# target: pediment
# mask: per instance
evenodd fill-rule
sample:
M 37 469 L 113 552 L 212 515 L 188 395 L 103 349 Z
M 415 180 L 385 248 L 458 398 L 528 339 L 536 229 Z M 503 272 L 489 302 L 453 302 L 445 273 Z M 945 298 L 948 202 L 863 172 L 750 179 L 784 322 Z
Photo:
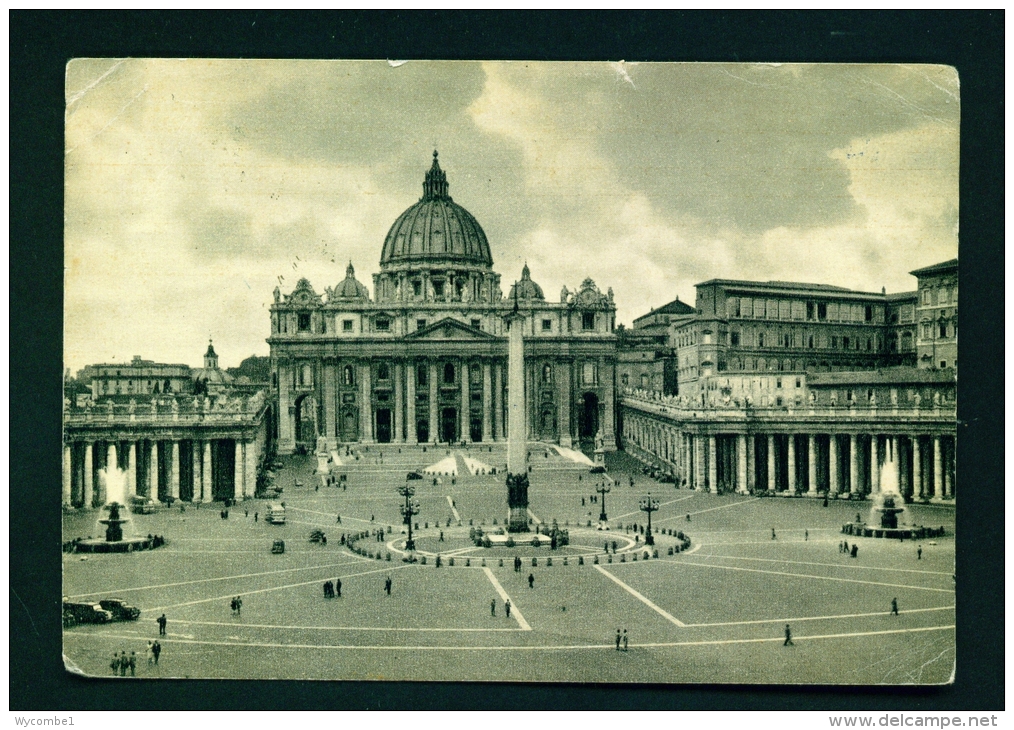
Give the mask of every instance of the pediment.
M 445 318 L 411 334 L 406 335 L 405 339 L 432 341 L 437 340 L 462 340 L 489 341 L 499 339 L 491 334 L 478 330 L 452 318 Z

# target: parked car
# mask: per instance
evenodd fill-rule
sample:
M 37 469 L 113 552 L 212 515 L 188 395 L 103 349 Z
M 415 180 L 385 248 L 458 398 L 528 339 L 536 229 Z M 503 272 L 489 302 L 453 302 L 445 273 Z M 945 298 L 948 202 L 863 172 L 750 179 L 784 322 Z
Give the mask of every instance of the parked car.
M 128 604 L 123 599 L 117 598 L 100 599 L 99 603 L 102 608 L 111 613 L 113 620 L 120 621 L 129 621 L 138 620 L 141 612 L 139 608 Z
M 273 503 L 269 503 L 266 518 L 267 521 L 272 524 L 285 524 L 286 520 L 286 512 L 284 504 L 272 502 Z
M 325 533 L 319 529 L 315 529 L 310 532 L 309 542 L 314 543 L 322 543 L 326 544 L 326 540 Z
M 590 472 L 592 474 L 600 474 L 606 472 L 606 467 L 599 465 L 591 467 Z
M 408 473 L 406 479 L 409 480 L 420 480 L 424 479 L 423 474 L 418 471 L 413 471 Z M 344 482 L 344 475 L 342 475 Z
M 283 554 L 285 551 L 285 544 L 283 540 L 275 540 L 272 545 L 271 550 L 272 554 Z
M 138 494 L 131 499 L 131 511 L 137 514 L 155 514 L 157 504 L 151 499 Z
M 106 623 L 112 620 L 112 615 L 110 611 L 104 609 L 99 603 L 79 602 L 73 602 L 64 600 L 63 604 L 63 608 L 65 616 L 65 624 L 67 620 L 66 616 L 69 614 L 75 623 Z

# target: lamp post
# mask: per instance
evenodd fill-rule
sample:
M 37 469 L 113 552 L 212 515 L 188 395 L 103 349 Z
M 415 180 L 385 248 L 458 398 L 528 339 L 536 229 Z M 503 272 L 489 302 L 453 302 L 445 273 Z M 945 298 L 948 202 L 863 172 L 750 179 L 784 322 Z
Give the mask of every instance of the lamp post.
M 661 503 L 656 499 L 652 499 L 649 492 L 647 497 L 640 500 L 639 505 L 639 509 L 647 513 L 648 517 L 648 523 L 645 538 L 645 545 L 649 546 L 654 545 L 654 540 L 651 528 L 651 513 L 659 509 Z
M 415 551 L 415 546 L 412 534 L 412 518 L 420 513 L 420 502 L 411 498 L 415 495 L 415 488 L 408 483 L 398 488 L 399 494 L 405 497 L 405 504 L 400 507 L 400 510 L 408 529 L 408 537 L 404 548 L 409 551 Z
M 599 518 L 601 523 L 605 523 L 607 520 L 607 516 L 605 508 L 605 495 L 612 490 L 603 482 L 595 491 L 601 495 L 601 510 Z

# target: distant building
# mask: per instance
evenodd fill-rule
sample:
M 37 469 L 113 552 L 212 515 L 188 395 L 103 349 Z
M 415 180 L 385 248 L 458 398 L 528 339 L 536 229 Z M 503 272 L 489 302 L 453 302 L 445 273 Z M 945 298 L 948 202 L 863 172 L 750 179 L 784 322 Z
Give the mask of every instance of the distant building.
M 915 314 L 918 325 L 916 343 L 918 366 L 922 368 L 957 368 L 958 280 L 958 259 L 948 261 L 910 272 L 918 279 L 918 301 Z

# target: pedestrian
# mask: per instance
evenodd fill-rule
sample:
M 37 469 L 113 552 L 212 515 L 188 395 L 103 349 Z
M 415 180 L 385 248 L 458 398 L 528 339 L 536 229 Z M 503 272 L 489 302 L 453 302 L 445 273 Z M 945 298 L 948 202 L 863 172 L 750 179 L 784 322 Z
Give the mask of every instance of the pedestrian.
M 444 540 L 444 532 L 441 530 L 439 534 L 439 542 L 443 542 Z
M 247 517 L 249 516 L 249 512 L 248 508 L 245 508 L 244 511 L 244 516 Z
M 892 598 L 891 605 L 891 614 L 897 616 L 899 615 L 898 608 L 897 597 Z
M 852 558 L 856 558 L 858 553 L 858 545 L 853 543 L 851 551 L 851 556 Z
M 147 651 L 146 649 L 147 662 L 150 666 L 154 661 L 153 650 L 153 644 L 150 639 L 147 643 Z
M 338 514 L 336 524 L 341 524 L 341 518 L 340 514 Z
M 921 560 L 922 550 L 921 544 L 917 549 L 917 560 Z
M 259 513 L 255 511 L 255 523 L 258 522 L 259 517 Z
M 120 666 L 120 659 L 118 654 L 114 650 L 112 660 L 110 666 L 113 675 L 116 676 L 118 673 Z
M 528 581 L 530 589 L 534 589 L 534 583 L 535 579 L 533 574 L 531 572 L 528 577 Z
M 784 632 L 785 636 L 785 640 L 782 646 L 791 646 L 793 645 L 791 629 L 789 624 L 786 623 Z
M 505 613 L 507 618 L 509 619 L 510 617 L 511 607 L 511 603 L 509 599 L 508 598 L 505 602 Z
M 342 597 L 342 584 L 341 580 L 336 578 L 335 583 L 335 591 L 337 597 Z
M 804 530 L 804 541 L 808 541 L 808 530 Z
M 385 590 L 388 596 L 390 596 L 392 589 L 392 579 L 388 576 L 385 581 Z
M 160 642 L 156 640 L 153 644 L 152 648 L 152 652 L 154 659 L 154 664 L 157 665 L 159 664 L 159 659 L 161 651 L 161 647 Z
M 495 608 L 496 610 L 496 603 L 495 598 L 491 599 L 490 608 L 492 617 L 496 616 Z
M 236 598 L 232 598 L 230 602 L 230 608 L 233 615 L 235 615 L 237 610 L 236 602 Z
M 237 615 L 241 615 L 242 602 L 242 598 L 238 595 L 235 599 L 236 605 L 236 613 Z
M 621 634 L 621 630 L 618 628 L 616 631 L 615 643 L 616 651 L 620 651 L 621 641 L 622 641 Z
M 772 527 L 771 530 L 771 539 L 774 540 L 776 539 L 776 533 L 775 528 Z
M 128 658 L 125 651 L 121 651 L 119 659 L 119 674 L 121 677 L 125 677 L 129 662 Z
M 128 661 L 128 665 L 130 670 L 130 676 L 136 676 L 136 663 L 137 663 L 135 651 L 131 651 Z
M 166 636 L 166 630 L 167 620 L 164 613 L 157 619 L 157 623 L 159 627 L 159 636 Z
M 686 516 L 686 521 L 690 522 L 691 520 L 691 515 L 688 513 Z
M 847 555 L 850 551 L 850 548 L 848 543 L 846 539 L 843 544 L 844 544 L 844 551 Z
M 628 638 L 627 631 L 628 630 L 624 629 L 622 639 L 623 647 L 623 651 L 626 652 L 628 651 Z
M 839 543 L 839 554 L 843 553 L 843 544 L 841 540 Z

